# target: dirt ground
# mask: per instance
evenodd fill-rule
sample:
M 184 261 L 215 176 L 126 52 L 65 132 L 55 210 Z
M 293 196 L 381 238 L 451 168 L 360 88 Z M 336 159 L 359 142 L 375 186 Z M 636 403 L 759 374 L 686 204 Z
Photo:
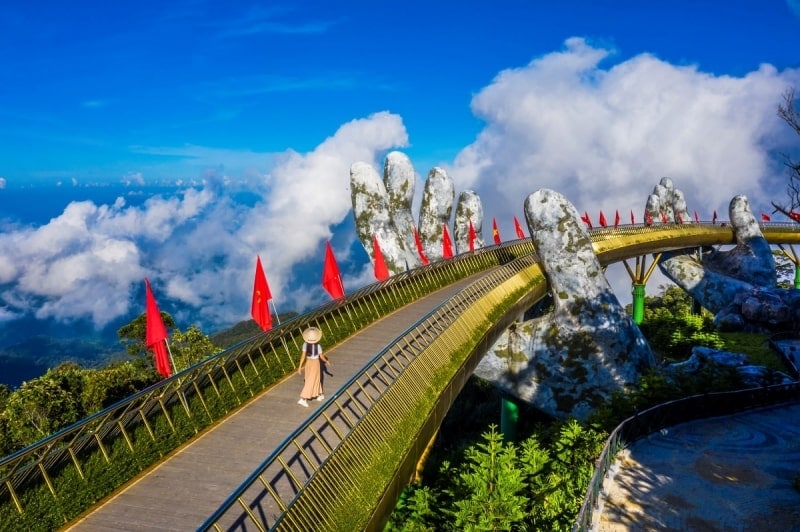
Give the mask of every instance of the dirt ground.
M 800 492 L 792 484 L 800 475 L 800 403 L 792 405 L 755 410 L 741 414 L 685 423 L 657 433 L 635 443 L 621 453 L 604 482 L 599 509 L 595 510 L 593 529 L 598 532 L 639 531 L 800 531 Z

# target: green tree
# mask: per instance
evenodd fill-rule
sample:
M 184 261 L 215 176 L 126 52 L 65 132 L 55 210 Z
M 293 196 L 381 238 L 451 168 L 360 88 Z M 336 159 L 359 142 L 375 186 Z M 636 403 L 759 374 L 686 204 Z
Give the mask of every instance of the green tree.
M 484 434 L 484 441 L 468 449 L 465 454 L 466 462 L 464 469 L 456 478 L 453 490 L 456 497 L 452 511 L 458 530 L 510 530 L 514 524 L 521 522 L 525 515 L 526 496 L 520 495 L 524 487 L 523 473 L 518 464 L 515 444 L 505 444 L 495 425 L 491 425 L 489 431 Z
M 0 383 L 0 411 L 2 411 L 9 396 L 11 392 L 7 385 Z
M 693 346 L 705 346 L 720 349 L 724 344 L 713 323 L 713 314 L 702 308 L 699 314 L 692 314 L 692 297 L 676 285 L 668 286 L 661 285 L 662 292 L 660 296 L 648 297 L 645 306 L 645 319 L 639 327 L 656 353 L 669 360 L 683 360 L 689 356 Z
M 146 336 L 146 313 L 143 313 L 127 324 L 118 329 L 117 334 L 121 344 L 125 347 L 128 355 L 132 357 L 137 367 L 150 368 L 155 372 L 152 354 L 147 348 L 145 344 Z M 175 329 L 175 324 L 171 315 L 161 310 L 160 314 L 166 328 L 171 329 Z
M 10 389 L 4 384 L 0 384 L 0 456 L 4 456 L 14 451 L 14 445 L 11 437 L 6 419 L 2 414 L 6 407 L 7 401 L 11 393 Z
M 129 361 L 112 364 L 99 370 L 89 370 L 84 373 L 84 381 L 80 399 L 85 415 L 90 415 L 131 395 L 157 381 L 156 377 L 153 372 L 138 366 Z
M 81 406 L 75 394 L 61 386 L 65 381 L 58 376 L 54 376 L 52 371 L 48 371 L 44 376 L 26 382 L 9 396 L 2 414 L 12 443 L 15 448 L 25 447 L 76 421 L 82 417 Z
M 401 497 L 385 528 L 388 531 L 415 532 L 429 532 L 437 529 L 433 525 L 436 521 L 439 514 L 438 504 L 434 490 L 427 486 L 408 486 Z
M 169 343 L 174 362 L 176 366 L 176 371 L 180 371 L 223 350 L 214 345 L 208 335 L 205 335 L 198 326 L 193 324 L 184 333 L 177 328 L 172 331 L 172 337 Z
M 531 510 L 530 523 L 535 530 L 570 530 L 579 511 L 588 485 L 594 470 L 594 461 L 599 455 L 607 435 L 602 432 L 585 428 L 573 418 L 557 425 L 553 433 L 553 441 L 549 444 L 551 460 L 542 463 L 538 473 L 531 481 Z

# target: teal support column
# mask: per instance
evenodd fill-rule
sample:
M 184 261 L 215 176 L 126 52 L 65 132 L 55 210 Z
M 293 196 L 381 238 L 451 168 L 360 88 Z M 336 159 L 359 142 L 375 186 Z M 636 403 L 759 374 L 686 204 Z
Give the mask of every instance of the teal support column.
M 637 325 L 642 323 L 644 318 L 645 290 L 645 284 L 638 284 L 634 283 L 633 286 L 632 298 L 633 316 L 632 315 L 633 320 Z
M 501 400 L 501 419 L 500 428 L 504 441 L 509 442 L 515 440 L 519 414 L 519 406 L 511 399 L 504 396 Z
M 800 289 L 800 264 L 796 264 L 795 273 L 794 284 L 794 288 L 796 289 Z

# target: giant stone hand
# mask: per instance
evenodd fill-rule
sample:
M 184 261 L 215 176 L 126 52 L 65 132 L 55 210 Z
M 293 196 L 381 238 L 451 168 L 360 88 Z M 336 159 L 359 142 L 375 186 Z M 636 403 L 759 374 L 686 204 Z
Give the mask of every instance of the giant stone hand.
M 636 383 L 643 372 L 655 364 L 653 354 L 645 338 L 621 305 L 606 279 L 579 214 L 573 205 L 557 192 L 544 189 L 529 195 L 525 202 L 525 213 L 532 240 L 541 261 L 554 303 L 553 312 L 543 317 L 521 323 L 494 348 L 479 365 L 475 373 L 544 411 L 556 417 L 574 416 L 583 419 L 614 392 Z
M 410 159 L 401 152 L 393 151 L 387 155 L 384 166 L 383 179 L 368 163 L 356 162 L 350 168 L 351 196 L 357 234 L 371 261 L 375 261 L 373 238 L 377 240 L 391 275 L 422 265 L 414 235 L 415 225 L 411 210 L 416 178 Z M 432 261 L 443 258 L 443 227 L 450 224 L 455 196 L 455 186 L 453 180 L 443 168 L 435 167 L 429 172 L 423 191 L 418 220 L 418 234 L 425 257 Z M 472 191 L 467 190 L 461 193 L 457 206 L 454 233 L 458 253 L 467 251 L 468 226 L 471 222 L 476 235 L 473 243 L 475 250 L 484 246 L 482 235 L 483 210 L 478 195 Z
M 777 280 L 774 257 L 745 196 L 737 195 L 730 201 L 729 210 L 730 224 L 736 243 L 731 249 L 702 251 L 695 248 L 664 253 L 658 266 L 664 274 L 677 285 L 685 290 L 704 307 L 715 314 L 715 323 L 719 328 L 731 330 L 767 330 L 792 321 L 797 312 L 796 295 L 791 291 L 776 289 Z M 646 211 L 656 220 L 655 213 L 665 212 L 668 222 L 685 223 L 689 221 L 683 195 L 668 178 L 663 178 L 647 201 Z

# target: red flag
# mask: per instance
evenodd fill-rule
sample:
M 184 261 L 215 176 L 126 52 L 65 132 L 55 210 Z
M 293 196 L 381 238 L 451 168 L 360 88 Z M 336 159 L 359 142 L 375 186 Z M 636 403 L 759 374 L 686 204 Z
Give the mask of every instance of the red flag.
M 635 220 L 634 213 L 631 209 L 630 213 L 631 225 L 635 224 Z
M 765 213 L 761 213 L 761 217 L 762 221 L 769 222 L 771 219 L 769 215 Z
M 271 316 L 268 305 L 268 300 L 272 297 L 259 255 L 257 257 L 254 285 L 251 308 L 251 315 L 254 321 L 259 325 L 262 330 L 266 331 L 270 329 L 272 325 Z
M 154 358 L 156 370 L 165 378 L 171 376 L 172 370 L 170 365 L 168 348 L 166 343 L 167 333 L 166 328 L 164 324 L 150 285 L 149 280 L 145 277 L 146 297 L 146 325 L 145 344 L 154 354 Z
M 663 210 L 661 211 L 660 212 L 660 216 L 662 223 L 666 223 L 668 222 L 666 214 Z
M 712 219 L 712 223 L 716 223 L 717 217 L 717 212 L 715 209 L 713 212 Z
M 338 266 L 329 241 L 326 244 L 326 251 L 323 270 L 322 285 L 333 299 L 338 299 L 344 297 L 344 291 Z
M 694 214 L 694 218 L 695 222 L 699 222 L 700 221 L 699 218 L 697 211 L 695 209 Z
M 452 243 L 447 226 L 447 224 L 443 224 L 442 248 L 443 252 L 443 258 L 448 259 L 453 257 Z
M 677 223 L 682 224 L 683 222 L 682 215 L 679 213 L 681 212 L 676 212 Z
M 374 274 L 377 280 L 384 281 L 388 279 L 390 275 L 376 235 L 374 235 L 373 238 L 374 262 Z
M 429 261 L 427 257 L 424 252 L 420 237 L 418 233 L 416 228 L 413 229 L 415 242 L 419 256 L 423 265 L 428 265 Z
M 798 213 L 794 211 L 791 211 L 788 213 L 789 217 L 798 222 L 800 222 L 800 213 Z
M 649 211 L 645 211 L 645 224 L 648 226 L 652 226 L 653 224 L 653 220 L 651 215 Z
M 599 222 L 602 227 L 606 227 L 607 226 L 607 222 L 604 213 L 601 211 L 600 210 Z
M 469 219 L 468 235 L 468 239 L 469 251 L 473 254 L 475 247 L 475 240 L 477 236 L 472 223 Z
M 581 218 L 581 220 L 585 222 L 589 229 L 593 228 L 592 227 L 592 224 L 589 216 L 587 212 L 585 211 L 584 215 Z
M 517 237 L 521 239 L 526 237 L 517 218 L 514 216 L 513 218 Z
M 618 210 L 617 209 L 615 215 L 614 228 L 617 228 L 619 224 L 620 220 L 620 215 Z
M 495 245 L 500 245 L 501 243 L 501 239 L 499 233 L 495 217 L 494 219 L 493 217 L 493 237 Z

